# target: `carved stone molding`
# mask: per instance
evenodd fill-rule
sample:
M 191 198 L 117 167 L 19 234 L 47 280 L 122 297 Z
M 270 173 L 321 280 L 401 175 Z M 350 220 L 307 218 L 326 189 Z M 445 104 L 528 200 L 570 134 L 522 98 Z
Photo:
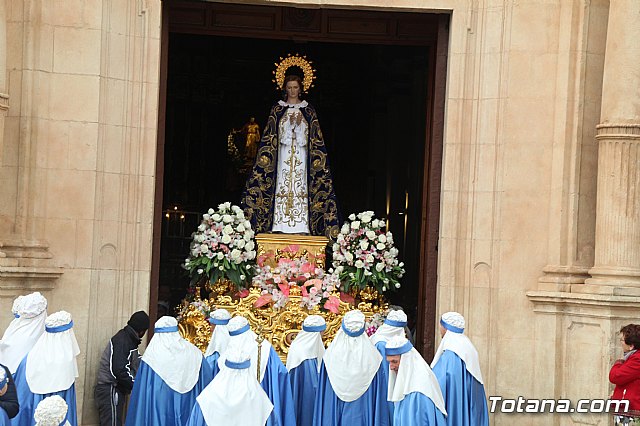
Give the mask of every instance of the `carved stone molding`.
M 64 272 L 62 267 L 53 266 L 52 254 L 48 250 L 48 245 L 40 241 L 12 240 L 2 240 L 0 244 L 0 297 L 14 297 L 18 295 L 35 291 L 45 292 L 54 289 L 57 280 Z
M 590 277 L 588 267 L 551 265 L 547 265 L 543 270 L 544 275 L 539 278 L 539 283 L 544 284 L 549 284 L 563 286 L 563 285 L 580 284 L 584 284 L 585 280 Z M 561 287 L 558 287 L 557 290 L 565 290 Z
M 627 124 L 615 123 L 604 123 L 596 126 L 596 139 L 600 140 L 605 139 L 629 139 L 633 140 L 636 139 L 640 140 L 640 123 Z
M 614 320 L 637 319 L 640 315 L 638 311 L 638 306 L 640 303 L 640 296 L 623 296 L 599 294 L 577 293 L 545 291 L 529 291 L 525 294 L 533 304 L 533 308 L 534 312 L 545 314 L 564 315 L 569 315 L 579 317 L 605 318 Z
M 9 107 L 9 96 L 8 94 L 0 93 L 0 113 L 5 113 L 8 111 Z

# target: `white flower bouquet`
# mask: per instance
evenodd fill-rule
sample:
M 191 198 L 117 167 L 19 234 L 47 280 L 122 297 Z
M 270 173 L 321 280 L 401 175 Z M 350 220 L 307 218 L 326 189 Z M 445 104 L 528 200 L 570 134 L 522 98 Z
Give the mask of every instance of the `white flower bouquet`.
M 345 292 L 354 286 L 362 289 L 368 285 L 372 286 L 378 291 L 383 293 L 389 290 L 394 290 L 401 287 L 399 280 L 404 274 L 404 264 L 397 259 L 398 251 L 394 244 L 391 232 L 384 232 L 385 221 L 381 219 L 376 219 L 370 210 L 356 214 L 351 214 L 348 221 L 344 223 L 333 247 L 333 266 L 341 281 Z
M 255 272 L 256 247 L 254 240 L 254 232 L 249 221 L 245 219 L 243 211 L 237 206 L 227 202 L 219 205 L 217 210 L 210 209 L 204 215 L 201 223 L 193 234 L 189 257 L 185 261 L 184 268 L 189 271 L 192 286 L 204 278 L 213 283 L 221 279 L 227 279 L 234 283 L 237 288 L 247 288 Z

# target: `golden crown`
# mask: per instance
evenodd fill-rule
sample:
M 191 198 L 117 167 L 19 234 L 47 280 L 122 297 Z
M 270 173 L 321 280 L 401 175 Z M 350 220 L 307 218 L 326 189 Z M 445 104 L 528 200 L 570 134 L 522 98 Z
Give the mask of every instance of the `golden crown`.
M 297 54 L 293 55 L 289 54 L 284 58 L 280 57 L 280 62 L 273 63 L 277 68 L 273 71 L 274 77 L 273 82 L 277 84 L 277 87 L 282 91 L 287 70 L 291 67 L 297 67 L 301 69 L 303 74 L 303 88 L 306 93 L 313 85 L 313 81 L 316 79 L 315 70 L 312 65 L 312 62 L 306 59 L 306 56 L 301 56 Z

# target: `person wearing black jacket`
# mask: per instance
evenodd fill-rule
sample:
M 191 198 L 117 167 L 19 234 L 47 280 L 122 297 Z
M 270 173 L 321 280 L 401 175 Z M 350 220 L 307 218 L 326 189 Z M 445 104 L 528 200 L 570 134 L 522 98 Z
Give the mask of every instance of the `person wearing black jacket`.
M 125 400 L 126 396 L 130 394 L 133 387 L 135 375 L 139 366 L 140 356 L 138 348 L 142 338 L 149 327 L 149 316 L 143 311 L 138 311 L 133 314 L 125 327 L 119 331 L 111 338 L 102 355 L 98 372 L 97 383 L 94 394 L 99 413 L 99 426 L 123 426 Z
M 9 419 L 13 418 L 19 413 L 19 403 L 15 384 L 12 376 L 8 368 L 0 363 L 0 367 L 4 370 L 4 374 L 0 374 L 0 395 L 0 408 L 5 411 Z

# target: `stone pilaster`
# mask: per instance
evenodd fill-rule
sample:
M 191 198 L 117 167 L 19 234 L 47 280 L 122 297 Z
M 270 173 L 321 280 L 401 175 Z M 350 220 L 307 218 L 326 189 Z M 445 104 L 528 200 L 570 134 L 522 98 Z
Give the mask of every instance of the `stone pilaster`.
M 603 81 L 603 90 L 601 114 L 601 124 L 597 126 L 597 138 L 599 145 L 597 196 L 595 256 L 594 267 L 589 271 L 593 278 L 586 280 L 588 284 L 622 287 L 640 287 L 640 101 L 640 74 L 637 70 L 640 59 L 640 22 L 637 18 L 640 13 L 640 3 L 635 0 L 621 0 L 610 3 L 610 7 Z

